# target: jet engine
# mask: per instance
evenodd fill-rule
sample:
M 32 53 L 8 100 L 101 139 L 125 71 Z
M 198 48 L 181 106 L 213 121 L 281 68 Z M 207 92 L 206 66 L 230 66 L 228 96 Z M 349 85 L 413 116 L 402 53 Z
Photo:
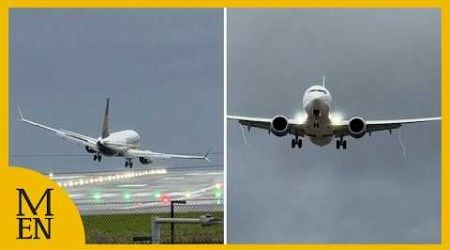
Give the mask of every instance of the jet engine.
M 146 164 L 144 165 L 148 164 L 151 164 L 152 162 L 152 160 L 144 157 L 139 157 L 139 160 L 141 164 Z
M 89 153 L 97 153 L 97 151 L 96 151 L 91 148 L 87 146 L 85 146 L 86 151 Z
M 367 130 L 367 126 L 366 122 L 363 118 L 359 117 L 354 117 L 349 120 L 348 125 L 349 134 L 353 137 L 356 138 L 360 138 L 364 136 Z
M 286 135 L 288 133 L 289 123 L 288 119 L 284 116 L 279 115 L 272 118 L 271 124 L 270 131 L 277 136 L 281 137 L 282 136 Z

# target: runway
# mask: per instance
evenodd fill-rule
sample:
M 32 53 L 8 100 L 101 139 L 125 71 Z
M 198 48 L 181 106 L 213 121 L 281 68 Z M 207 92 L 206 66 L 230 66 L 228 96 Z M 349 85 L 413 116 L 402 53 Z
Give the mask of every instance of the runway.
M 161 166 L 153 168 L 122 171 L 100 172 L 90 172 L 63 174 L 49 173 L 49 177 L 55 181 L 66 190 L 77 206 L 82 214 L 101 213 L 112 213 L 135 212 L 157 210 L 161 210 L 161 207 L 167 207 L 171 200 L 187 200 L 185 207 L 192 211 L 199 209 L 203 206 L 208 206 L 208 210 L 223 210 L 222 200 L 223 200 L 223 167 L 182 168 L 170 169 Z M 218 205 L 213 209 L 211 205 Z

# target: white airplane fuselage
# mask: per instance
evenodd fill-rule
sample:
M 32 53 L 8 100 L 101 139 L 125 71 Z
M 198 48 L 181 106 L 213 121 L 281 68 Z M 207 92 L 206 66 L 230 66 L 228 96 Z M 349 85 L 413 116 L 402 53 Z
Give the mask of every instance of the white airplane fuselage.
M 325 87 L 318 85 L 314 85 L 306 90 L 303 96 L 303 108 L 306 114 L 306 121 L 307 125 L 304 133 L 310 138 L 311 142 L 317 145 L 322 146 L 329 144 L 333 138 L 333 132 L 331 126 L 330 111 L 332 102 L 332 98 L 330 92 Z
M 123 130 L 116 132 L 110 133 L 108 137 L 104 138 L 99 137 L 97 140 L 97 144 L 99 147 L 101 153 L 107 156 L 123 156 L 124 152 L 130 149 L 137 149 L 139 146 L 140 139 L 139 135 L 136 131 L 132 130 Z

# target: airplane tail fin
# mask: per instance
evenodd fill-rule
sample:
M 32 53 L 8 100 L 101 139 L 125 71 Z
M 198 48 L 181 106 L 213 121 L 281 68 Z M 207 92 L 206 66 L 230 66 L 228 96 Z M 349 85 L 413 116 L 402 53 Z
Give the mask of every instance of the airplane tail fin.
M 105 138 L 109 136 L 109 98 L 107 98 L 106 103 L 105 115 L 104 116 L 102 130 L 102 138 Z
M 325 87 L 326 77 L 327 76 L 323 75 L 322 87 Z

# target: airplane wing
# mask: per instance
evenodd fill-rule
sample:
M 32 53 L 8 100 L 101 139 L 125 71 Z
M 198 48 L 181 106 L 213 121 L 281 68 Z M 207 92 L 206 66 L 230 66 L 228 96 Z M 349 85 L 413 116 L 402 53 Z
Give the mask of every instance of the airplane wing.
M 366 121 L 367 127 L 367 133 L 372 133 L 372 132 L 389 130 L 396 129 L 400 127 L 405 124 L 417 123 L 421 122 L 434 121 L 441 120 L 441 117 L 429 117 L 425 118 L 402 119 L 390 120 L 372 120 Z M 335 127 L 334 132 L 336 137 L 349 135 L 348 126 L 348 120 L 340 122 L 342 123 L 333 126 Z
M 173 154 L 159 153 L 148 150 L 128 149 L 125 153 L 125 157 L 128 158 L 138 158 L 142 157 L 147 159 L 156 160 L 163 160 L 176 158 L 183 159 L 197 159 L 209 161 L 208 156 L 209 152 L 208 152 L 203 155 L 189 155 Z
M 271 124 L 272 120 L 271 118 L 261 118 L 257 117 L 239 116 L 228 115 L 227 118 L 233 120 L 237 120 L 241 125 L 246 126 L 250 129 L 252 127 L 263 129 L 270 131 Z M 289 119 L 288 122 L 289 130 L 288 128 L 288 133 L 295 135 L 303 136 L 303 131 L 306 124 L 295 119 Z
M 26 123 L 35 127 L 37 127 L 54 133 L 58 136 L 81 145 L 87 146 L 93 150 L 98 151 L 97 142 L 96 144 L 96 139 L 88 136 L 62 129 L 57 129 L 38 123 L 24 118 L 20 110 L 18 108 L 19 117 L 19 121 Z
M 367 132 L 370 133 L 378 131 L 389 130 L 396 129 L 400 127 L 404 124 L 441 120 L 441 117 L 429 117 L 427 118 L 401 119 L 393 120 L 372 120 L 366 121 L 367 127 Z M 226 116 L 232 120 L 237 120 L 241 125 L 269 130 L 270 132 L 270 128 L 272 119 L 268 118 L 264 118 L 241 116 Z M 299 121 L 295 119 L 289 119 L 288 122 L 289 126 L 288 133 L 295 135 L 303 136 L 304 129 L 306 124 Z M 349 135 L 348 126 L 348 120 L 344 120 L 338 124 L 334 124 L 334 136 L 336 137 L 345 136 Z

